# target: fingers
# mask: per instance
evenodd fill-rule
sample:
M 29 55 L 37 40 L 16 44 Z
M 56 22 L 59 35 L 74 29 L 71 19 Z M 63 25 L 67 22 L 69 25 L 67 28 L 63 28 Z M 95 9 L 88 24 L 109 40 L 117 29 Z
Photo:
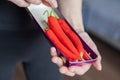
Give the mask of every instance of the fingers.
M 29 3 L 35 4 L 39 4 L 43 1 L 39 0 L 25 0 Z
M 57 56 L 57 53 L 55 47 L 51 47 L 50 50 L 50 54 L 51 52 L 52 59 L 51 59 L 53 63 L 55 63 L 59 68 L 59 72 L 62 74 L 69 76 L 74 76 L 76 74 L 74 73 L 69 71 L 67 67 L 63 66 L 63 62 L 61 58 Z
M 68 76 L 74 76 L 76 74 L 70 71 L 69 70 L 67 67 L 63 66 L 59 68 L 60 73 Z
M 97 48 L 93 50 L 95 51 L 95 52 L 98 56 L 97 61 L 93 63 L 93 66 L 99 71 L 103 70 L 102 69 L 101 58 L 101 56 Z
M 29 3 L 23 0 L 8 0 L 20 7 L 26 7 L 30 5 Z
M 52 62 L 56 64 L 57 64 L 58 68 L 59 67 L 63 66 L 63 62 L 62 59 L 56 56 L 52 58 Z
M 93 50 L 94 50 L 98 57 L 96 62 L 93 63 L 93 66 L 99 71 L 103 70 L 102 69 L 101 58 L 101 56 L 95 44 L 91 45 L 93 46 Z
M 90 69 L 91 65 L 92 64 L 85 64 L 82 66 L 73 66 L 69 67 L 69 70 L 74 73 L 76 73 L 78 75 L 83 75 L 84 74 Z
M 63 62 L 61 58 L 57 56 L 57 52 L 55 48 L 56 47 L 52 47 L 51 46 L 50 51 L 52 57 L 51 61 L 56 64 L 59 66 L 57 67 L 59 67 L 63 66 Z
M 103 70 L 102 69 L 101 59 L 99 57 L 96 62 L 93 63 L 93 66 L 99 71 Z
M 74 76 L 75 74 L 82 75 L 86 73 L 89 69 L 91 65 L 92 64 L 85 64 L 82 66 L 73 66 L 67 67 L 63 66 L 63 62 L 61 58 L 57 56 L 57 53 L 55 47 L 52 47 L 51 46 L 50 51 L 52 58 L 52 62 L 56 64 L 59 68 L 60 73 L 61 73 L 68 76 Z
M 22 7 L 27 7 L 31 4 L 38 4 L 42 3 L 48 6 L 55 8 L 57 8 L 58 4 L 57 6 L 57 1 L 55 0 L 8 0 L 10 1 L 17 5 L 17 6 Z
M 93 63 L 93 65 L 97 70 L 101 71 L 102 70 L 101 57 L 100 53 L 99 52 L 97 48 L 95 51 L 97 55 L 98 53 L 98 56 L 97 61 Z
M 60 73 L 61 73 L 68 76 L 74 76 L 75 74 L 79 75 L 83 75 L 84 74 L 90 69 L 91 65 L 92 64 L 86 64 L 82 66 L 72 66 L 68 68 L 68 67 L 63 66 L 59 68 Z
M 101 57 L 101 56 L 98 50 L 96 45 L 95 44 L 86 32 L 82 33 L 79 34 L 84 41 L 90 46 L 97 55 L 98 57 L 96 62 L 94 63 L 93 64 L 96 69 L 100 71 L 102 70 Z
M 42 1 L 45 5 L 50 6 L 54 8 L 57 8 L 58 6 L 57 1 L 55 0 L 42 0 Z
M 57 52 L 55 48 L 56 47 L 52 47 L 51 46 L 50 51 L 51 56 L 57 56 Z
M 57 1 L 55 0 L 25 0 L 28 2 L 34 4 L 38 4 L 42 3 L 48 6 L 55 8 L 57 8 Z

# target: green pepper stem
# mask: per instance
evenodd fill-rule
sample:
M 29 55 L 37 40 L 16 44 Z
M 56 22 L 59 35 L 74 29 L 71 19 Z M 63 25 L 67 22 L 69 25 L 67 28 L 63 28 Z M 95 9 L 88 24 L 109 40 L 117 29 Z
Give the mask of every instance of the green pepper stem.
M 44 16 L 47 12 L 47 17 L 51 16 L 49 15 L 49 11 L 47 10 L 45 10 L 43 14 Z
M 52 8 L 50 12 L 50 14 L 48 10 L 45 10 L 43 14 L 44 16 L 47 12 L 47 17 L 53 16 L 51 15 L 53 14 L 58 20 L 59 18 L 59 17 L 56 13 L 53 8 Z
M 49 29 L 49 27 L 46 21 L 44 20 L 43 22 L 46 27 L 45 30 Z
M 56 18 L 59 19 L 59 17 L 56 13 L 52 7 L 52 10 L 51 10 Z
M 82 59 L 83 57 L 83 53 L 81 51 L 80 56 Z

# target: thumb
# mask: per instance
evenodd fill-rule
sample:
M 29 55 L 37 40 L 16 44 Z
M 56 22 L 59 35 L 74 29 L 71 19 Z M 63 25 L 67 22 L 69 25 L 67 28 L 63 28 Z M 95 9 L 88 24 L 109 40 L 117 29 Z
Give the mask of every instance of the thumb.
M 94 50 L 98 56 L 97 60 L 95 60 L 97 61 L 93 63 L 93 65 L 97 70 L 101 71 L 102 70 L 102 66 L 101 61 L 102 59 L 100 54 L 97 48 L 95 49 Z
M 101 59 L 98 59 L 97 61 L 93 63 L 93 66 L 99 71 L 103 70 L 102 69 Z
M 58 6 L 57 1 L 55 0 L 42 0 L 43 4 L 47 5 L 48 6 L 52 6 L 50 7 L 57 8 Z

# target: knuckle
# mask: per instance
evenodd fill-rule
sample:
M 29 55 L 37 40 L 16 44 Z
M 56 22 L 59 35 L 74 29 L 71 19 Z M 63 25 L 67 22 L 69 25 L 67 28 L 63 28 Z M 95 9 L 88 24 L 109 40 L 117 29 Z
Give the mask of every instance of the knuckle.
M 35 4 L 40 4 L 41 2 L 41 0 L 28 0 L 28 2 Z
M 19 3 L 19 7 L 25 7 L 28 6 L 23 3 Z
M 39 1 L 36 1 L 35 5 L 36 4 L 41 4 L 43 2 Z
M 34 2 L 36 0 L 26 0 L 29 2 Z

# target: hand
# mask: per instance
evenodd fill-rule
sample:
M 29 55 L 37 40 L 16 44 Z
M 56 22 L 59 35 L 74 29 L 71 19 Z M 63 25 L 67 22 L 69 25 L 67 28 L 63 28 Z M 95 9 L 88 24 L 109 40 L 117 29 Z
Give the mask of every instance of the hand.
M 52 46 L 50 50 L 51 52 L 52 58 L 52 62 L 58 65 L 60 73 L 61 73 L 68 76 L 74 76 L 75 74 L 79 75 L 83 75 L 84 74 L 90 69 L 91 65 L 92 64 L 87 64 L 87 63 L 82 66 L 71 66 L 69 67 L 63 66 L 63 63 L 60 57 L 57 56 L 57 53 L 55 48 L 53 47 Z M 82 32 L 84 33 L 80 33 L 79 36 L 81 36 L 82 39 L 93 49 L 98 56 L 97 61 L 93 63 L 94 67 L 98 70 L 101 71 L 102 68 L 101 63 L 101 57 L 97 48 L 95 44 L 86 32 Z
M 50 6 L 54 8 L 58 7 L 57 6 L 57 1 L 55 0 L 8 0 L 10 1 L 17 5 L 17 6 L 22 7 L 26 7 L 30 5 L 31 4 L 41 4 L 42 3 L 48 6 Z

